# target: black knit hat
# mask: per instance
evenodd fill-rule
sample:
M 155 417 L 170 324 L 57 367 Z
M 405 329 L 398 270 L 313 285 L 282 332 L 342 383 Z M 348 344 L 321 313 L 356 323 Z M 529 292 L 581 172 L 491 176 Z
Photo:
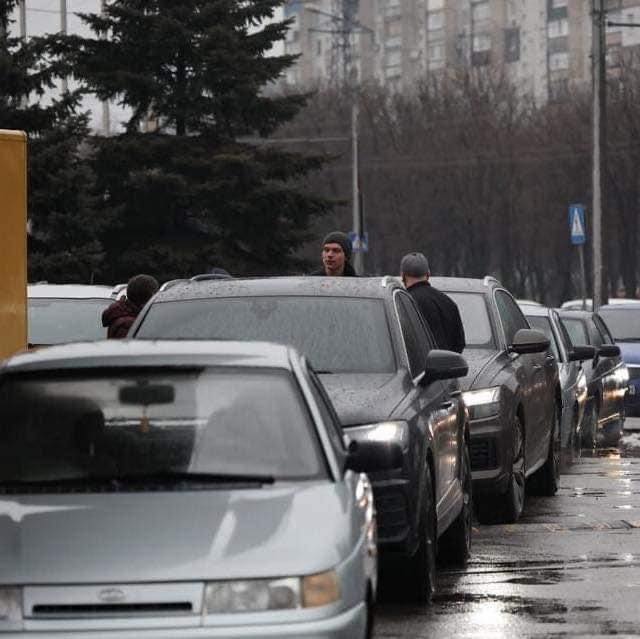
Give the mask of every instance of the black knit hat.
M 330 233 L 325 237 L 323 242 L 323 246 L 329 244 L 336 244 L 340 245 L 345 255 L 347 261 L 349 261 L 351 257 L 352 253 L 352 245 L 351 241 L 348 236 L 344 233 L 339 231 L 335 231 Z

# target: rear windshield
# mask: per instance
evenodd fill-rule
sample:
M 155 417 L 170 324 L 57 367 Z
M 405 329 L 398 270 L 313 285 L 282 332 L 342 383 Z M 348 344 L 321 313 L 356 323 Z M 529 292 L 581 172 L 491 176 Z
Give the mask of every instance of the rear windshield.
M 0 384 L 0 491 L 4 482 L 50 482 L 69 480 L 102 480 L 168 473 L 257 474 L 283 479 L 303 479 L 324 476 L 325 470 L 315 431 L 298 389 L 288 372 L 272 370 L 249 372 L 244 369 L 195 368 L 189 369 L 123 371 L 97 374 L 86 372 L 41 376 L 7 376 Z
M 135 337 L 145 339 L 193 339 L 258 340 L 291 345 L 307 356 L 316 371 L 338 373 L 383 373 L 395 371 L 395 360 L 383 301 L 376 299 L 329 297 L 290 297 L 223 298 L 156 303 L 151 306 Z
M 610 331 L 616 341 L 640 341 L 640 307 L 631 309 L 600 309 L 599 314 L 606 324 Z
M 562 318 L 562 322 L 566 329 L 571 341 L 572 345 L 577 346 L 581 346 L 590 345 L 586 327 L 583 321 L 579 319 Z
M 102 312 L 111 304 L 113 300 L 107 299 L 67 299 L 45 298 L 30 298 L 28 302 L 28 340 L 30 344 L 39 345 L 47 345 L 60 344 L 78 341 L 93 341 L 106 338 L 106 329 L 102 326 L 101 319 Z
M 445 292 L 457 304 L 464 327 L 466 344 L 467 348 L 484 348 L 491 349 L 495 348 L 495 341 L 494 339 L 486 302 L 483 294 L 475 293 Z

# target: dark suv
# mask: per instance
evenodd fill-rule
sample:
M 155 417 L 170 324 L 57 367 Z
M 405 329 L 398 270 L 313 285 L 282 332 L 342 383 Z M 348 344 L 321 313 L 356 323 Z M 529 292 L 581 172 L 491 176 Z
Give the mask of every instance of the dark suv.
M 525 480 L 532 491 L 552 496 L 556 492 L 560 457 L 560 435 L 561 397 L 556 360 L 550 352 L 546 353 L 551 343 L 541 332 L 533 330 L 511 294 L 494 278 L 487 277 L 483 279 L 432 278 L 432 284 L 450 296 L 458 305 L 465 330 L 467 347 L 463 353 L 469 364 L 469 374 L 463 382 L 464 396 L 470 415 L 470 436 L 474 497 L 478 519 L 483 523 L 515 522 L 519 517 L 525 504 Z
M 212 339 L 257 340 L 291 344 L 305 355 L 324 385 L 347 435 L 354 441 L 373 440 L 386 442 L 403 450 L 398 468 L 371 473 L 378 516 L 378 533 L 381 549 L 394 568 L 400 566 L 410 597 L 428 601 L 434 583 L 436 546 L 451 560 L 465 562 L 469 552 L 471 517 L 471 487 L 467 415 L 455 377 L 467 375 L 467 364 L 460 355 L 435 349 L 433 340 L 410 296 L 393 279 L 295 277 L 183 283 L 158 294 L 144 310 L 129 334 L 138 339 Z

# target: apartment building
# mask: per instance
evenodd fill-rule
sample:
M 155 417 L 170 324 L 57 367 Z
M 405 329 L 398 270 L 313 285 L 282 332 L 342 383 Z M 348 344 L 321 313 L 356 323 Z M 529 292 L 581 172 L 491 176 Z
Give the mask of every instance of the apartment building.
M 325 0 L 309 1 L 291 0 L 286 13 L 296 21 L 285 46 L 288 52 L 301 54 L 301 60 L 286 79 L 292 84 L 302 85 L 339 82 L 343 76 L 346 23 L 354 30 L 350 40 L 353 65 L 361 80 L 373 79 L 398 90 L 410 88 L 430 75 L 457 68 L 491 66 L 502 68 L 523 91 L 542 101 L 559 97 L 573 86 L 583 86 L 591 81 L 591 0 Z M 609 29 L 607 35 L 608 62 L 610 73 L 614 73 L 624 52 L 640 45 L 640 29 L 620 27 Z M 640 22 L 640 0 L 607 0 L 608 19 L 615 22 Z M 343 19 L 345 2 L 353 16 L 348 24 Z

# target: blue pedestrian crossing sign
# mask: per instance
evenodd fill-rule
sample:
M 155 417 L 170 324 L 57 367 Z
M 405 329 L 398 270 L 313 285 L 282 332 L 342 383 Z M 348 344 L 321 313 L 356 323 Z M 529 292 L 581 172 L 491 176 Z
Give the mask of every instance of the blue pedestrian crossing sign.
M 569 223 L 571 242 L 574 245 L 581 245 L 585 244 L 586 240 L 585 205 L 577 204 L 572 204 L 569 208 Z
M 366 232 L 362 235 L 358 236 L 357 232 L 351 231 L 348 235 L 352 245 L 352 249 L 354 253 L 363 253 L 368 252 L 369 240 L 368 233 Z

